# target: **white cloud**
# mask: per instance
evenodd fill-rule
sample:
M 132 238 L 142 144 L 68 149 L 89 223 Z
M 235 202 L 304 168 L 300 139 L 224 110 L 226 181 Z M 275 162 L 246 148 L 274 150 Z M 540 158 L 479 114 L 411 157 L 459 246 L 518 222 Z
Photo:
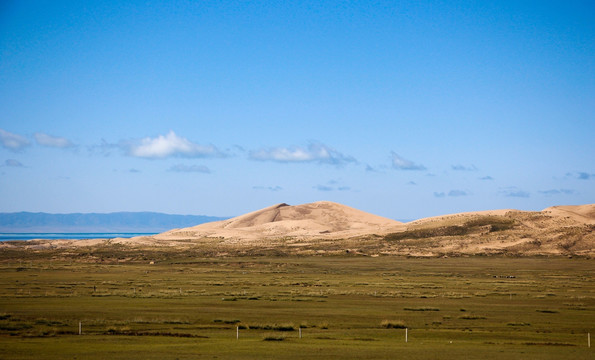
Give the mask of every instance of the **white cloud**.
M 395 169 L 404 170 L 426 170 L 426 167 L 420 164 L 417 164 L 409 160 L 402 158 L 401 156 L 394 152 L 392 152 L 392 164 Z
M 180 172 L 191 172 L 206 173 L 210 173 L 210 169 L 208 167 L 201 165 L 189 165 L 191 166 L 180 164 L 176 164 L 178 165 L 174 165 L 167 171 Z
M 151 159 L 157 159 L 175 156 L 192 158 L 209 157 L 222 157 L 225 155 L 212 145 L 201 145 L 194 143 L 183 137 L 178 136 L 171 130 L 166 136 L 160 135 L 155 138 L 148 137 L 135 142 L 124 145 L 128 155 L 135 157 Z
M 8 132 L 0 128 L 0 144 L 4 147 L 10 150 L 14 151 L 18 151 L 30 145 L 30 142 L 25 138 L 19 135 Z
M 44 146 L 48 147 L 63 148 L 69 148 L 75 146 L 71 141 L 65 138 L 61 137 L 52 136 L 47 134 L 38 132 L 34 134 L 35 139 L 38 144 Z
M 353 157 L 344 155 L 341 153 L 321 143 L 310 143 L 307 148 L 301 147 L 279 147 L 255 150 L 250 152 L 250 158 L 254 160 L 265 161 L 272 161 L 286 163 L 294 163 L 315 162 L 323 164 L 340 165 L 356 161 Z

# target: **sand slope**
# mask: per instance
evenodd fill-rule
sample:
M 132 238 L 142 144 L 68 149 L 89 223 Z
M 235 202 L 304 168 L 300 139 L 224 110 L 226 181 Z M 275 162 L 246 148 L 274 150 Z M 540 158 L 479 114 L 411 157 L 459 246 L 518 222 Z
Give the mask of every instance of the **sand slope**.
M 570 218 L 577 222 L 581 223 L 590 224 L 595 224 L 595 204 L 585 204 L 587 205 L 564 206 L 555 206 L 544 209 L 543 213 L 549 214 L 556 217 L 565 217 Z
M 209 223 L 182 229 L 176 229 L 154 236 L 158 239 L 171 239 L 193 237 L 210 237 L 233 238 L 245 240 L 286 237 L 351 237 L 365 234 L 384 233 L 397 230 L 404 225 L 400 222 L 361 211 L 341 204 L 325 201 L 320 201 L 313 203 L 291 206 L 284 203 L 278 204 L 227 220 Z

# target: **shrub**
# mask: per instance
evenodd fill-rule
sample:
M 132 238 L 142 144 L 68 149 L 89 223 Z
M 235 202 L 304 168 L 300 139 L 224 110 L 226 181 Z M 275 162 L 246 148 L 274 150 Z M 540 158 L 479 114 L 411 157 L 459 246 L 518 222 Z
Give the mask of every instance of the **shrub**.
M 265 334 L 263 337 L 263 341 L 283 341 L 286 339 L 285 335 L 277 334 Z
M 293 323 L 287 323 L 285 324 L 276 324 L 273 328 L 274 330 L 281 331 L 294 331 L 295 329 L 295 327 Z
M 406 324 L 401 320 L 388 320 L 386 319 L 381 322 L 381 326 L 388 329 L 394 328 L 392 329 L 400 329 L 407 328 Z
M 464 315 L 458 318 L 468 320 L 475 320 L 486 319 L 486 317 L 478 315 Z

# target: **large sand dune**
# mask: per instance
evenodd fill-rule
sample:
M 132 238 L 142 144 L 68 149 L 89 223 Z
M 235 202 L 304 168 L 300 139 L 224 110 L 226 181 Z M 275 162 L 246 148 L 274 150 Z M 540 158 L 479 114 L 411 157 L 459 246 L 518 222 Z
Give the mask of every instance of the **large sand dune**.
M 345 238 L 367 234 L 380 233 L 386 233 L 398 230 L 404 226 L 400 222 L 368 213 L 343 205 L 326 201 L 292 206 L 282 203 L 227 220 L 203 224 L 197 226 L 181 229 L 177 229 L 155 236 L 158 239 L 171 239 L 193 237 L 213 237 L 232 238 L 246 240 L 259 240 L 264 238 L 297 237 Z

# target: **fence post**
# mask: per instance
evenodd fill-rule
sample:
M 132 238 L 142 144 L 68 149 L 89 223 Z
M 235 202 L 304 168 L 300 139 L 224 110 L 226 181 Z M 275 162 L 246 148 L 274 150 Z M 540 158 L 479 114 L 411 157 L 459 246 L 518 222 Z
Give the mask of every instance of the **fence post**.
M 407 344 L 408 340 L 408 328 L 405 328 L 405 341 Z
M 82 323 L 83 322 L 79 321 L 79 335 L 83 334 L 82 333 Z

